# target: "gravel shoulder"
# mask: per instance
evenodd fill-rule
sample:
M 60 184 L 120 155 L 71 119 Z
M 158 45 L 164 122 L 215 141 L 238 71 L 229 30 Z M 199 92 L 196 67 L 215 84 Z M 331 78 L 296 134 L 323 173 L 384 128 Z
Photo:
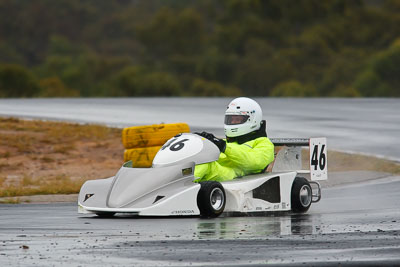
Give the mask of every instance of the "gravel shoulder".
M 93 179 L 106 178 L 114 175 L 123 163 L 123 154 L 124 150 L 121 140 L 121 129 L 89 124 L 85 125 L 34 120 L 24 120 L 12 118 L 0 118 L 0 203 L 42 203 L 75 202 L 81 185 L 87 180 Z M 400 163 L 375 157 L 328 150 L 328 164 L 329 180 L 321 182 L 323 187 L 329 187 L 378 179 L 400 174 Z M 303 150 L 303 169 L 308 163 L 308 151 Z

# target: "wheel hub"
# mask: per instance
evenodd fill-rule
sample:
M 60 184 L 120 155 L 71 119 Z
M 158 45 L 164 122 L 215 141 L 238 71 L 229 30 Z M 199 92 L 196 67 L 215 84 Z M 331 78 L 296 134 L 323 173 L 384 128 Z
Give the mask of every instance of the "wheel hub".
M 223 191 L 219 188 L 214 188 L 211 193 L 210 196 L 210 201 L 211 205 L 214 210 L 218 210 L 223 206 L 225 199 L 224 201 L 224 196 Z
M 303 185 L 300 190 L 300 195 L 299 193 L 301 203 L 304 207 L 308 207 L 310 204 L 312 200 L 312 195 L 311 188 L 309 186 L 305 185 Z

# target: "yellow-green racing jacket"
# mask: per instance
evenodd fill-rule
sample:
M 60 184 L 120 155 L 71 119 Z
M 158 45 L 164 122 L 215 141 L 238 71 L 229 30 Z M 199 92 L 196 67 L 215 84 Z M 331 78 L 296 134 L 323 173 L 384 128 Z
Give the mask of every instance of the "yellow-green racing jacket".
M 260 173 L 274 160 L 274 144 L 266 137 L 260 137 L 253 140 L 248 141 L 242 144 L 238 144 L 237 142 L 226 143 L 226 148 L 223 154 L 221 152 L 219 159 L 213 162 L 202 164 L 196 166 L 194 175 L 197 177 L 196 182 L 200 182 L 209 180 L 218 181 L 226 181 L 249 174 Z

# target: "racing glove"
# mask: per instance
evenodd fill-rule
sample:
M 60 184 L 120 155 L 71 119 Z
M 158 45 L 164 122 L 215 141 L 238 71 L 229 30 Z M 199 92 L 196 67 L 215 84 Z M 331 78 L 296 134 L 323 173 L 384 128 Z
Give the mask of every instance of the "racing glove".
M 224 152 L 226 148 L 226 144 L 225 140 L 217 138 L 213 134 L 209 133 L 203 131 L 202 133 L 195 133 L 211 141 L 212 142 L 219 148 L 220 152 Z
M 194 133 L 201 136 L 211 141 L 210 139 L 215 138 L 215 136 L 211 133 L 209 133 L 204 131 L 200 133 L 196 132 Z

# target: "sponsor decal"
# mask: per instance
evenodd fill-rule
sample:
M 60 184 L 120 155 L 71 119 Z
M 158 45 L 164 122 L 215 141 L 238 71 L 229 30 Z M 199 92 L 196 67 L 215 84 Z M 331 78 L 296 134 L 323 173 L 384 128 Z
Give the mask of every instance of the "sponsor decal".
M 282 202 L 282 209 L 285 209 L 286 207 L 286 203 L 284 202 Z
M 256 211 L 261 211 L 262 209 L 262 207 L 256 207 Z
M 173 215 L 182 215 L 189 214 L 193 214 L 195 213 L 194 210 L 175 210 L 170 213 Z
M 279 204 L 275 205 L 274 206 L 275 211 L 277 209 L 279 209 Z

